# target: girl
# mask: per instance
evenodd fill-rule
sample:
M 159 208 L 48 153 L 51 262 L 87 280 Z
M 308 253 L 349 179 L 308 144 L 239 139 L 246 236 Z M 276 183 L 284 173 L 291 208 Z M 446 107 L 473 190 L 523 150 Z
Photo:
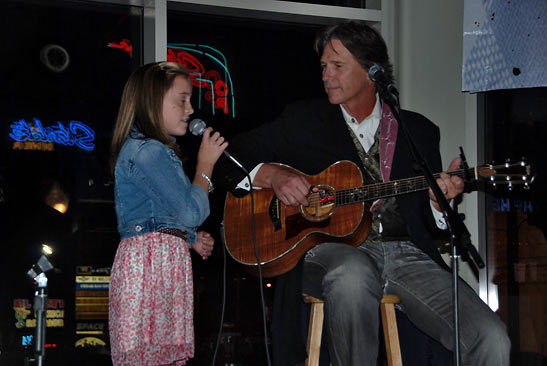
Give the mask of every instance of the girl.
M 109 321 L 112 359 L 114 366 L 123 365 L 139 366 L 184 365 L 194 353 L 193 310 L 193 292 L 190 247 L 206 260 L 211 254 L 214 241 L 208 233 L 194 231 L 209 215 L 208 193 L 213 189 L 210 178 L 214 165 L 227 144 L 218 132 L 213 133 L 209 127 L 204 133 L 197 158 L 196 174 L 192 182 L 184 173 L 179 151 L 174 136 L 182 136 L 187 132 L 189 116 L 194 112 L 190 102 L 192 87 L 188 72 L 179 63 L 161 62 L 145 65 L 134 72 L 125 85 L 112 141 L 112 163 L 115 179 L 115 204 L 121 241 L 115 257 L 111 275 Z

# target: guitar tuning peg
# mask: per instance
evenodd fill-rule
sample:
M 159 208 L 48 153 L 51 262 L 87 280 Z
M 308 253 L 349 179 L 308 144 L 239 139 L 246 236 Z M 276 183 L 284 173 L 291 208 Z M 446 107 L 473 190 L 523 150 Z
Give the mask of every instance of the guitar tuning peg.
M 529 191 L 531 187 L 530 186 L 528 182 L 525 182 L 524 185 L 524 189 L 528 191 Z
M 513 190 L 513 186 L 512 182 L 509 182 L 508 185 L 508 190 L 511 191 Z

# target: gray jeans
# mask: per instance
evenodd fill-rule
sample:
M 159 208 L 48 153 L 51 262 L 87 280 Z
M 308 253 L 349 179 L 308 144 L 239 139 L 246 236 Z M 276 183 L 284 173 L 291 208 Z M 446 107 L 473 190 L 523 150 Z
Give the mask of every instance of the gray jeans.
M 410 242 L 392 242 L 376 243 L 366 242 L 357 248 L 340 243 L 324 243 L 313 248 L 305 255 L 303 282 L 304 293 L 321 298 L 325 301 L 326 330 L 329 336 L 329 350 L 333 365 L 339 366 L 376 365 L 378 348 L 379 308 L 380 298 L 386 293 L 398 295 L 401 300 L 401 308 L 414 325 L 449 349 L 453 350 L 452 274 L 443 269 L 428 256 Z M 509 365 L 510 343 L 504 324 L 476 294 L 470 287 L 460 280 L 459 286 L 460 314 L 460 345 L 462 365 L 485 365 L 500 366 Z

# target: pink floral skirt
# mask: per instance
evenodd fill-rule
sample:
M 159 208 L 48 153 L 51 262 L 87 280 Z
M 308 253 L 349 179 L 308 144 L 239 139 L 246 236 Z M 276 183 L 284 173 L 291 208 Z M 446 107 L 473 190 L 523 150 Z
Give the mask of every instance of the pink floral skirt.
M 194 356 L 193 299 L 193 291 L 191 258 L 186 242 L 175 236 L 159 233 L 149 233 L 144 235 L 134 236 L 121 241 L 117 250 L 111 274 L 109 297 L 109 326 L 113 366 L 140 366 L 185 365 L 187 360 Z

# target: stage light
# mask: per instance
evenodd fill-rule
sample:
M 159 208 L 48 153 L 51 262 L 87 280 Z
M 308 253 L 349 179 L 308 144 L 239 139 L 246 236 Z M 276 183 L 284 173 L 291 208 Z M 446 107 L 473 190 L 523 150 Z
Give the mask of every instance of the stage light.
M 69 203 L 69 199 L 67 194 L 63 190 L 58 182 L 54 182 L 50 190 L 46 196 L 46 204 L 59 212 L 63 214 L 67 211 Z
M 27 272 L 27 276 L 31 279 L 33 280 L 43 273 L 44 273 L 54 268 L 53 266 L 43 254 L 39 259 L 37 263 L 33 265 L 29 271 Z
M 53 252 L 53 248 L 47 244 L 43 243 L 42 246 L 42 253 L 46 255 L 51 255 Z
M 58 203 L 53 206 L 54 209 L 63 214 L 67 211 L 68 206 L 62 203 Z
M 271 288 L 272 286 L 272 284 L 271 283 L 267 283 L 266 286 L 266 287 Z

